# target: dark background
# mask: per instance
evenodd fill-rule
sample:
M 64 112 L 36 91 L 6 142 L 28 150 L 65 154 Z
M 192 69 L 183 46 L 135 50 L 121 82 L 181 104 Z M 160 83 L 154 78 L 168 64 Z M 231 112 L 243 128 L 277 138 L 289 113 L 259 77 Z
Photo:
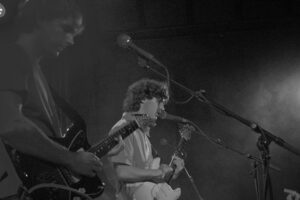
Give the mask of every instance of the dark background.
M 68 49 L 56 60 L 45 60 L 45 73 L 52 84 L 82 115 L 87 120 L 89 140 L 92 144 L 105 137 L 112 126 L 121 116 L 122 103 L 127 87 L 133 82 L 143 77 L 147 77 L 163 80 L 158 76 L 138 66 L 136 55 L 117 46 L 116 39 L 120 33 L 128 33 L 136 44 L 150 52 L 168 67 L 172 78 L 195 91 L 204 89 L 209 96 L 236 113 L 259 124 L 295 147 L 300 147 L 300 71 L 299 67 L 300 61 L 300 2 L 293 0 L 253 0 L 249 1 L 235 0 L 213 0 L 209 1 L 195 0 L 82 0 L 80 3 L 86 15 L 86 29 L 83 35 L 76 39 L 77 43 Z M 204 199 L 245 200 L 256 199 L 253 178 L 250 174 L 252 162 L 245 157 L 212 144 L 202 136 L 194 134 L 186 149 L 188 154 L 186 165 Z M 173 102 L 186 99 L 190 96 L 177 86 L 172 85 L 172 100 L 167 107 L 167 111 L 194 121 L 209 135 L 223 140 L 225 144 L 246 153 L 259 156 L 256 146 L 258 135 L 245 126 L 216 112 L 210 107 L 194 99 L 183 105 Z M 280 173 L 271 169 L 274 199 L 285 199 L 287 194 L 282 191 L 286 188 L 300 192 L 300 158 L 272 143 L 270 147 L 271 163 L 280 168 Z M 162 156 L 164 161 L 168 162 L 172 153 L 172 146 L 159 144 L 162 137 L 171 145 L 175 145 L 178 139 L 176 122 L 159 121 L 158 126 L 152 130 L 151 140 Z M 182 189 L 182 199 L 197 199 L 187 176 L 183 173 L 179 179 L 174 182 L 174 186 L 179 185 Z M 162 71 L 158 66 L 152 66 Z

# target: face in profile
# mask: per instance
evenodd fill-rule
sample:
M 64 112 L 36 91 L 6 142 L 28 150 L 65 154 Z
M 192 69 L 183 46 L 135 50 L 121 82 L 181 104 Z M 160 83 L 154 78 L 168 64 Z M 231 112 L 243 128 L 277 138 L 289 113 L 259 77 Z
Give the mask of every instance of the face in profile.
M 39 23 L 39 43 L 40 41 L 42 51 L 46 54 L 53 55 L 59 55 L 61 51 L 63 51 L 65 48 L 74 44 L 74 38 L 82 32 L 84 28 L 83 27 L 83 21 L 82 17 L 75 18 L 71 18 L 61 19 L 55 19 L 51 21 L 43 21 Z
M 165 109 L 164 107 L 164 103 L 163 101 L 159 101 L 158 99 L 154 97 L 155 98 L 150 99 L 146 99 L 142 101 L 141 108 L 141 109 L 145 115 L 146 114 L 151 118 L 156 119 L 161 111 Z

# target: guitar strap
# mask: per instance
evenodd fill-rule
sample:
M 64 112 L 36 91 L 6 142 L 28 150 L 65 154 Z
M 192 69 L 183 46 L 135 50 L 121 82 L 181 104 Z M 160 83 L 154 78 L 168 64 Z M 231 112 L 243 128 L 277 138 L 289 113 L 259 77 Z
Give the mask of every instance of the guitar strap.
M 59 109 L 61 109 L 66 116 L 72 121 L 74 125 L 79 127 L 85 131 L 86 131 L 86 124 L 84 120 L 76 110 L 63 98 L 59 95 L 57 91 L 50 86 L 49 86 L 54 100 Z
M 153 158 L 159 157 L 159 154 L 157 150 L 151 142 L 151 144 L 152 154 Z

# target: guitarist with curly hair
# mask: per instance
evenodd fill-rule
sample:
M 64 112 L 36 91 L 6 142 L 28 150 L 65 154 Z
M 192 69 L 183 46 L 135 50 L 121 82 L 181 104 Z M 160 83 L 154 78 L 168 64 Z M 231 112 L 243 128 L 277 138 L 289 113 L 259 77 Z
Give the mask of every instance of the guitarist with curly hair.
M 173 179 L 177 177 L 179 173 L 184 167 L 184 160 L 180 158 L 174 158 L 175 172 L 173 168 L 165 164 L 159 164 L 160 159 L 153 158 L 151 144 L 149 139 L 150 135 L 150 127 L 145 128 L 136 130 L 134 133 L 124 140 L 125 146 L 124 150 L 120 151 L 117 155 L 110 157 L 110 161 L 112 162 L 117 179 L 113 184 L 116 189 L 116 198 L 119 200 L 128 200 L 126 199 L 139 200 L 157 199 L 159 200 L 178 199 L 181 193 L 179 188 L 174 190 L 167 184 L 165 183 L 165 179 L 170 173 L 174 173 Z M 168 101 L 169 97 L 167 85 L 162 82 L 150 79 L 142 79 L 129 86 L 123 105 L 124 115 L 128 114 L 137 115 L 146 114 L 151 118 L 156 119 L 161 111 L 163 111 L 165 105 Z M 114 129 L 127 122 L 123 117 L 113 128 Z

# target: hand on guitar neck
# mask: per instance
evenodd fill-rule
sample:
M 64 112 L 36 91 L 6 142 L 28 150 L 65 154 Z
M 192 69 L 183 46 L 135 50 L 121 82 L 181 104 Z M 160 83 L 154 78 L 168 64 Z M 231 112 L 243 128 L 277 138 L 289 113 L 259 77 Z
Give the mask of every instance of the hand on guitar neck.
M 171 165 L 163 164 L 159 164 L 160 160 L 160 158 L 155 158 L 152 163 L 151 169 L 157 169 L 158 173 L 157 172 L 157 176 L 153 177 L 152 180 L 155 183 L 159 183 L 168 182 L 169 179 L 172 178 L 172 180 L 177 178 L 179 174 L 182 170 L 184 167 L 184 160 L 178 157 L 174 156 L 172 160 L 172 164 Z
M 157 177 L 157 179 L 152 179 L 152 182 L 145 182 L 143 183 L 135 190 L 134 195 L 134 199 L 139 200 L 176 200 L 180 197 L 181 193 L 181 189 L 180 188 L 172 189 L 172 187 L 166 183 L 166 178 L 173 174 L 173 168 L 168 165 L 164 164 L 160 164 L 160 157 L 156 157 L 151 164 L 150 168 L 155 169 L 161 171 L 160 176 Z
M 176 179 L 179 175 L 180 173 L 184 168 L 185 164 L 183 159 L 176 156 L 173 156 L 171 163 L 171 166 L 174 172 L 172 178 L 172 179 Z

